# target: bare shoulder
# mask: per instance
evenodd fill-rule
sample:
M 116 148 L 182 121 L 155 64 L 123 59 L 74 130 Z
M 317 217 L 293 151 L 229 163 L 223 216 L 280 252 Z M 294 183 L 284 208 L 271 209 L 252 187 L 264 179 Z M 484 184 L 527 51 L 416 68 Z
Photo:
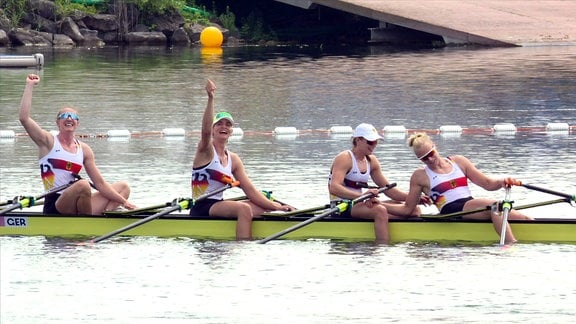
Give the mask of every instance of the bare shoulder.
M 368 160 L 370 161 L 370 165 L 373 167 L 379 167 L 380 165 L 380 163 L 378 159 L 375 155 L 368 155 Z
M 87 143 L 80 141 L 79 140 L 79 144 L 81 147 L 85 158 L 93 158 L 94 154 L 92 149 Z
M 242 160 L 239 155 L 233 152 L 229 151 L 227 151 L 229 157 L 233 164 L 232 167 L 235 168 L 238 166 L 243 166 L 243 164 Z
M 346 151 L 342 151 L 335 156 L 334 158 L 334 162 L 340 162 L 340 163 L 353 160 L 349 152 L 349 151 L 344 150 Z
M 462 155 L 453 155 L 449 157 L 453 160 L 452 161 L 459 163 L 461 162 L 464 163 L 470 163 L 470 160 L 466 157 Z
M 474 166 L 470 160 L 466 157 L 462 155 L 453 155 L 455 156 L 451 156 L 452 161 L 456 163 L 459 167 L 465 171 L 469 168 Z
M 423 167 L 420 167 L 415 170 L 414 171 L 411 178 L 412 180 L 418 182 L 416 183 L 421 183 L 425 180 L 427 180 L 427 175 L 425 169 L 425 167 L 421 166 Z

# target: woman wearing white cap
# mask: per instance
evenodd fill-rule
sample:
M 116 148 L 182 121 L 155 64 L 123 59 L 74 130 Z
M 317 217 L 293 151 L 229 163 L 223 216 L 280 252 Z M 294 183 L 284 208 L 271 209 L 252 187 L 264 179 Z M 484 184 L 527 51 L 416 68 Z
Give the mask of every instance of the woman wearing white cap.
M 329 179 L 329 191 L 331 200 L 346 199 L 352 200 L 364 194 L 363 188 L 368 188 L 368 181 L 372 180 L 378 187 L 384 187 L 390 183 L 381 171 L 380 163 L 373 153 L 378 141 L 381 137 L 373 125 L 362 123 L 355 128 L 352 141 L 353 146 L 351 150 L 346 150 L 339 153 L 334 159 L 331 167 Z M 394 200 L 385 202 L 378 199 L 378 193 L 376 188 L 367 189 L 375 194 L 375 197 L 354 205 L 344 213 L 349 216 L 374 220 L 376 241 L 382 243 L 389 243 L 390 239 L 388 228 L 388 219 L 395 216 L 400 207 L 400 202 L 406 200 L 407 194 L 395 187 L 385 191 L 386 195 Z M 420 216 L 420 210 L 416 206 L 410 216 Z
M 294 210 L 293 207 L 269 200 L 258 190 L 254 187 L 245 171 L 244 166 L 238 155 L 226 149 L 227 142 L 233 131 L 234 121 L 230 113 L 222 112 L 214 115 L 214 94 L 217 86 L 209 79 L 205 87 L 208 97 L 207 105 L 203 116 L 201 137 L 197 147 L 196 154 L 193 162 L 192 181 L 192 197 L 196 198 L 225 186 L 234 179 L 240 182 L 240 186 L 249 200 L 237 201 L 223 200 L 223 191 L 206 199 L 198 201 L 191 209 L 191 216 L 205 216 L 234 217 L 238 219 L 236 231 L 236 239 L 252 239 L 251 223 L 253 217 L 258 216 L 267 211 L 275 210 L 288 211 Z

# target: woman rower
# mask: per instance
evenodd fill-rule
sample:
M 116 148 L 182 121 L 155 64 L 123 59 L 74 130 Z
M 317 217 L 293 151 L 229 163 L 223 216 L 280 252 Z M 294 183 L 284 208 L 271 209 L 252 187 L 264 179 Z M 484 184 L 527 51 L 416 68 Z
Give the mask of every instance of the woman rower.
M 201 216 L 232 217 L 237 218 L 236 239 L 241 240 L 247 240 L 252 238 L 251 222 L 253 218 L 265 212 L 274 210 L 285 211 L 293 211 L 293 207 L 269 200 L 253 185 L 245 171 L 243 163 L 239 156 L 225 148 L 233 131 L 234 120 L 228 112 L 220 112 L 214 116 L 214 97 L 216 86 L 212 81 L 208 80 L 205 87 L 208 97 L 207 105 L 203 116 L 201 136 L 193 163 L 192 178 L 192 197 L 196 198 L 214 191 L 227 185 L 235 178 L 248 199 L 243 201 L 223 200 L 223 191 L 193 205 L 190 212 L 190 216 Z
M 409 193 L 404 206 L 403 212 L 409 212 L 417 203 L 421 193 L 429 195 L 441 214 L 446 214 L 477 209 L 489 206 L 497 207 L 498 201 L 486 198 L 473 198 L 468 184 L 468 180 L 486 190 L 492 191 L 516 184 L 520 181 L 511 178 L 495 179 L 487 176 L 475 167 L 469 159 L 461 155 L 456 155 L 444 158 L 437 150 L 436 145 L 425 133 L 418 133 L 411 136 L 408 140 L 408 145 L 412 148 L 414 153 L 425 165 L 415 170 L 411 176 Z M 503 223 L 501 213 L 495 208 L 460 216 L 465 219 L 491 219 L 496 232 L 500 235 Z M 532 220 L 532 218 L 512 209 L 509 214 L 509 219 L 516 220 Z M 505 243 L 515 243 L 516 239 L 508 223 L 506 226 Z

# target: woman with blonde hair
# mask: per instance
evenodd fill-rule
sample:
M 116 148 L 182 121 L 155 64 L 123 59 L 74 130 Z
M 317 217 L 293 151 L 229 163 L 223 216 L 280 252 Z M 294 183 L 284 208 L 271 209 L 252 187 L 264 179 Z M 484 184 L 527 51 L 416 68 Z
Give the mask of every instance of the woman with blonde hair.
M 494 199 L 484 198 L 474 198 L 468 185 L 468 180 L 488 191 L 494 191 L 512 185 L 518 181 L 512 178 L 497 179 L 489 177 L 476 168 L 469 159 L 461 155 L 457 155 L 446 157 L 441 156 L 431 138 L 426 133 L 418 133 L 409 137 L 408 144 L 412 149 L 417 158 L 423 162 L 424 166 L 415 170 L 411 176 L 409 193 L 404 206 L 404 212 L 409 213 L 417 204 L 423 192 L 431 198 L 441 214 L 448 214 L 463 211 L 478 209 L 499 203 Z M 494 212 L 487 208 L 486 210 L 464 215 L 460 218 L 467 219 L 490 219 L 499 235 L 503 226 L 501 212 Z M 509 213 L 509 219 L 527 220 L 533 219 L 513 209 Z M 506 234 L 506 243 L 513 243 L 517 241 L 507 223 Z

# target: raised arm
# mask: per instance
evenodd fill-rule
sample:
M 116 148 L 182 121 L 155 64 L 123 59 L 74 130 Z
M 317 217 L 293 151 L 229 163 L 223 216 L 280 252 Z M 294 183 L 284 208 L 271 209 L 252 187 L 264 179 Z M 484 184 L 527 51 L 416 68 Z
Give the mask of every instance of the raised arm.
M 216 87 L 213 81 L 208 80 L 205 87 L 208 97 L 207 103 L 202 120 L 202 124 L 201 137 L 198 144 L 193 164 L 193 167 L 200 167 L 209 163 L 213 159 L 212 142 L 212 124 L 214 116 L 214 99 Z
M 36 144 L 39 148 L 40 156 L 46 155 L 51 148 L 53 143 L 53 138 L 51 134 L 43 129 L 31 118 L 30 114 L 32 103 L 32 98 L 34 86 L 40 82 L 40 77 L 34 74 L 29 74 L 26 79 L 26 85 L 22 96 L 19 114 L 19 118 L 20 122 L 30 137 Z

